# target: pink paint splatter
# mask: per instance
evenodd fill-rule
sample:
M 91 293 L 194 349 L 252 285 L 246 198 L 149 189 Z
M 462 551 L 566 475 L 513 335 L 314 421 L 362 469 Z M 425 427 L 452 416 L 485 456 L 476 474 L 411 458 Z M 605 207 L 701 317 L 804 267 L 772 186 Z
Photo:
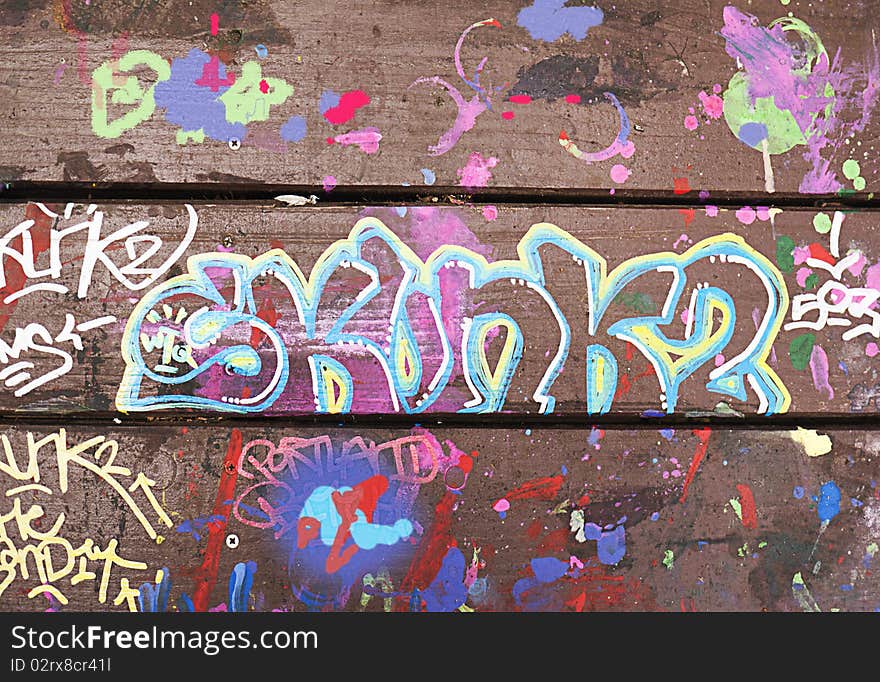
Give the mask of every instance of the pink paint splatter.
M 269 92 L 269 86 L 268 82 L 264 79 L 261 79 L 258 86 L 261 93 L 266 94 Z
M 520 95 L 514 95 L 509 97 L 509 102 L 516 104 L 529 104 L 532 100 L 531 96 L 526 94 Z
M 872 288 L 880 290 L 880 263 L 871 266 L 867 269 L 866 278 L 866 287 Z
M 705 212 L 708 217 L 717 217 L 719 213 L 719 207 L 715 205 L 707 205 L 705 208 Z
M 493 506 L 493 510 L 499 513 L 507 512 L 510 508 L 510 502 L 505 498 L 500 498 Z
M 692 131 L 696 130 L 699 124 L 697 118 L 693 115 L 687 115 L 684 119 L 684 126 L 687 130 Z
M 341 134 L 331 138 L 327 138 L 328 144 L 337 143 L 344 146 L 353 145 L 357 146 L 365 153 L 372 154 L 378 151 L 379 143 L 382 138 L 380 131 L 374 127 L 368 127 L 363 129 L 350 131 L 349 133 Z
M 483 207 L 482 212 L 484 219 L 488 221 L 494 221 L 497 217 L 498 214 L 497 207 L 493 205 Z
M 468 188 L 486 187 L 489 181 L 492 177 L 491 169 L 497 165 L 498 159 L 492 156 L 485 158 L 478 152 L 472 152 L 467 163 L 464 167 L 458 169 L 457 173 L 460 179 L 460 186 Z
M 723 115 L 723 99 L 716 94 L 709 95 L 705 91 L 701 91 L 698 96 L 702 105 L 704 114 L 708 116 L 709 118 L 717 120 Z
M 868 357 L 874 357 L 880 353 L 880 348 L 875 342 L 871 342 L 866 345 L 865 352 Z
M 859 253 L 859 258 L 847 269 L 854 277 L 858 277 L 867 263 L 865 256 L 861 253 Z
M 715 356 L 714 361 L 716 367 L 718 367 L 724 364 L 725 360 L 725 356 L 724 355 L 719 353 Z
M 799 265 L 805 262 L 810 256 L 810 251 L 808 247 L 795 247 L 793 251 L 793 259 L 795 265 Z
M 621 164 L 615 164 L 610 171 L 610 176 L 613 181 L 619 184 L 623 183 L 629 178 L 631 171 L 625 166 Z
M 212 13 L 210 17 L 210 31 L 212 36 L 217 36 L 219 29 L 219 15 L 216 13 Z
M 674 249 L 678 248 L 679 244 L 683 243 L 686 247 L 691 241 L 687 234 L 682 233 L 675 241 L 673 244 Z
M 799 286 L 804 287 L 806 286 L 806 280 L 813 272 L 811 268 L 807 267 L 802 267 L 797 270 L 796 275 L 796 280 Z
M 505 120 L 513 120 L 515 117 L 515 113 L 512 111 L 506 111 L 502 112 L 501 117 Z
M 686 307 L 682 312 L 680 316 L 682 323 L 686 325 L 690 323 L 691 317 L 690 310 Z
M 68 65 L 62 62 L 56 69 L 54 73 L 53 84 L 58 85 Z
M 332 175 L 327 175 L 322 179 L 323 188 L 325 192 L 329 192 L 333 190 L 337 185 L 337 179 Z
M 756 212 L 752 207 L 748 206 L 744 206 L 736 211 L 736 216 L 739 221 L 745 225 L 749 225 L 754 222 L 757 216 Z
M 337 105 L 326 110 L 323 115 L 326 120 L 333 125 L 339 125 L 348 122 L 355 116 L 356 110 L 369 104 L 371 100 L 369 96 L 362 90 L 352 90 L 342 94 Z
M 579 104 L 581 101 L 581 96 L 576 94 L 570 94 L 565 97 L 566 103 L 573 104 Z
M 766 221 L 770 219 L 770 212 L 769 207 L 763 206 L 759 206 L 756 210 L 758 219 L 762 221 Z
M 820 392 L 825 391 L 829 400 L 834 400 L 834 391 L 829 382 L 829 368 L 827 355 L 824 350 L 818 344 L 813 347 L 810 360 L 810 366 L 814 387 Z

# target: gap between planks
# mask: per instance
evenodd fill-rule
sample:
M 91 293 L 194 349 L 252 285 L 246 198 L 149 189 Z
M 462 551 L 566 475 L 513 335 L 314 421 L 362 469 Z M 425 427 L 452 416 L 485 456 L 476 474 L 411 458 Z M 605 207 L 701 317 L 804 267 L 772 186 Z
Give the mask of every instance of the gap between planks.
M 582 206 L 589 207 L 699 207 L 709 204 L 728 207 L 745 205 L 810 209 L 880 209 L 880 196 L 857 194 L 850 195 L 749 192 L 715 192 L 703 198 L 694 190 L 681 194 L 648 190 L 618 190 L 613 194 L 593 189 L 552 189 L 532 187 L 495 187 L 470 190 L 456 186 L 338 186 L 329 192 L 318 186 L 239 183 L 164 183 L 156 184 L 61 182 L 22 182 L 0 184 L 0 205 L 32 201 L 47 203 L 77 203 L 100 202 L 116 203 L 200 202 L 220 203 L 269 202 L 282 207 L 287 205 L 274 199 L 279 195 L 294 195 L 310 200 L 303 206 L 390 205 L 423 203 L 453 205 L 468 203 L 512 205 Z

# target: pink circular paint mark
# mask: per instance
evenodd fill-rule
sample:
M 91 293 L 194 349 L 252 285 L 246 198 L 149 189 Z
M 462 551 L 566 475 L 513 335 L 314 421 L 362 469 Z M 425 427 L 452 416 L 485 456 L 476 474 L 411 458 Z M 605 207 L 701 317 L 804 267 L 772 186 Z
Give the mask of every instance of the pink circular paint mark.
M 797 270 L 796 275 L 796 280 L 799 286 L 804 287 L 806 286 L 806 281 L 809 276 L 813 274 L 812 268 L 806 267 L 802 267 Z
M 744 206 L 736 211 L 736 216 L 739 221 L 744 224 L 748 225 L 754 222 L 757 216 L 755 211 L 752 207 L 748 206 Z
M 493 205 L 483 207 L 482 212 L 484 219 L 488 221 L 494 221 L 497 217 L 498 214 L 497 207 Z
M 770 219 L 770 215 L 769 208 L 765 206 L 758 206 L 757 209 L 757 215 L 758 219 L 762 221 L 766 221 Z
M 582 101 L 580 95 L 574 94 L 570 94 L 565 96 L 565 101 L 570 104 L 578 104 Z
M 610 171 L 610 176 L 613 181 L 619 184 L 624 183 L 630 175 L 630 170 L 625 166 L 621 164 L 615 164 Z
M 724 364 L 725 360 L 725 356 L 724 355 L 719 353 L 715 355 L 714 362 L 716 367 L 718 367 Z
M 713 93 L 717 94 L 721 93 L 723 87 L 719 84 L 714 84 L 712 89 Z
M 875 342 L 871 342 L 866 345 L 865 351 L 866 355 L 870 357 L 874 357 L 880 353 L 880 348 Z
M 515 115 L 513 111 L 506 111 L 502 112 L 501 117 L 506 120 L 511 120 L 515 118 Z
M 510 509 L 510 504 L 508 500 L 504 498 L 500 498 L 493 506 L 493 509 L 499 513 L 504 513 Z
M 631 141 L 627 141 L 625 145 L 621 148 L 619 152 L 620 156 L 626 159 L 632 157 L 635 151 L 635 146 Z
M 689 130 L 692 131 L 696 130 L 699 124 L 697 118 L 693 115 L 687 115 L 684 120 L 684 127 Z
M 719 213 L 719 208 L 715 205 L 707 205 L 705 208 L 706 215 L 709 217 L 717 217 Z
M 337 185 L 337 181 L 335 177 L 331 175 L 328 175 L 323 178 L 323 188 L 325 192 L 329 192 L 333 190 Z

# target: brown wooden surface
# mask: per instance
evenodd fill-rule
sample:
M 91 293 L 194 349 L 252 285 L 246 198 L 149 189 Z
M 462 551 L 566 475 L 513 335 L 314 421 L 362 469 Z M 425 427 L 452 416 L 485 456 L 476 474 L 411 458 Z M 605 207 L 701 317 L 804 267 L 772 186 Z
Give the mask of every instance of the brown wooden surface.
M 765 176 L 761 153 L 739 141 L 728 125 L 705 114 L 699 96 L 727 86 L 738 65 L 725 50 L 723 2 L 688 0 L 674 4 L 631 0 L 604 7 L 604 20 L 578 41 L 569 33 L 554 40 L 535 38 L 516 19 L 528 2 L 347 2 L 149 3 L 42 0 L 0 6 L 0 114 L 15 131 L 0 152 L 0 176 L 6 181 L 281 183 L 321 186 L 329 175 L 338 186 L 424 184 L 421 168 L 432 172 L 438 186 L 457 186 L 472 154 L 480 154 L 491 174 L 488 187 L 672 192 L 675 177 L 689 176 L 693 190 L 764 192 Z M 241 80 L 245 62 L 260 65 L 262 77 L 283 79 L 294 91 L 262 120 L 251 120 L 240 148 L 231 150 L 225 138 L 177 145 L 177 126 L 159 106 L 145 121 L 110 138 L 98 136 L 91 126 L 92 101 L 116 96 L 101 89 L 94 71 L 107 64 L 105 77 L 123 85 L 127 74 L 113 62 L 136 50 L 149 50 L 167 64 L 195 50 L 218 58 Z M 866 193 L 876 189 L 878 120 L 868 115 L 855 131 L 848 126 L 873 108 L 876 92 L 876 19 L 867 0 L 832 3 L 760 1 L 739 7 L 765 25 L 790 13 L 810 26 L 824 43 L 834 70 L 848 85 L 838 87 L 840 112 L 820 153 L 844 191 L 855 189 L 841 167 L 849 159 L 860 162 Z M 493 103 L 448 153 L 433 157 L 428 150 L 455 121 L 457 108 L 442 86 L 416 80 L 438 76 L 459 90 L 465 101 L 480 99 L 456 73 L 452 49 L 466 27 L 491 17 L 502 25 L 477 27 L 467 36 L 460 56 L 469 79 L 485 56 L 481 82 Z M 619 130 L 618 114 L 604 93 L 616 95 L 631 121 L 635 156 L 585 163 L 568 154 L 557 141 L 562 129 L 586 153 L 611 145 Z M 797 192 L 809 165 L 803 144 L 773 157 L 777 192 Z M 347 122 L 332 124 L 322 116 L 318 102 L 327 90 L 339 93 L 361 89 L 371 100 Z M 369 128 L 382 134 L 377 153 L 364 153 L 355 146 L 327 145 L 327 138 Z M 170 118 L 191 116 L 197 108 L 183 94 L 193 84 L 184 80 L 171 99 L 176 104 Z M 308 132 L 300 142 L 285 141 L 279 132 L 292 115 L 305 118 Z M 110 122 L 136 108 L 136 104 L 109 103 Z M 625 184 L 612 181 L 610 171 L 619 162 L 632 172 Z M 140 66 L 141 88 L 150 88 L 156 73 Z M 261 105 L 256 79 L 250 86 L 250 110 Z M 689 113 L 701 121 L 693 132 L 683 125 Z M 527 105 L 511 102 L 509 97 L 526 94 L 534 99 Z M 218 12 L 218 35 L 211 36 L 210 14 Z M 581 104 L 566 103 L 569 94 L 581 96 Z M 796 46 L 795 32 L 785 35 Z
M 252 260 L 279 248 L 308 275 L 322 256 L 326 259 L 356 229 L 384 224 L 386 236 L 367 239 L 361 253 L 363 267 L 335 267 L 323 287 L 312 335 L 299 322 L 294 299 L 276 275 L 254 281 L 252 316 L 268 321 L 281 337 L 277 346 L 253 325 L 232 327 L 208 351 L 191 351 L 201 361 L 239 343 L 255 350 L 265 367 L 255 378 L 226 375 L 219 383 L 230 396 L 255 395 L 271 382 L 277 347 L 289 354 L 289 378 L 282 394 L 258 411 L 267 414 L 311 414 L 317 412 L 308 361 L 314 353 L 342 362 L 355 384 L 350 412 L 360 414 L 420 412 L 417 404 L 443 362 L 441 334 L 424 295 L 412 293 L 405 308 L 424 367 L 419 392 L 401 392 L 398 405 L 376 358 L 360 346 L 340 347 L 328 333 L 341 316 L 354 314 L 342 331 L 376 343 L 388 356 L 388 328 L 406 264 L 390 248 L 397 243 L 410 248 L 422 262 L 456 244 L 492 262 L 518 258 L 517 250 L 534 224 L 550 222 L 564 229 L 564 239 L 538 248 L 546 294 L 505 278 L 471 292 L 465 267 L 439 268 L 437 307 L 454 364 L 444 388 L 425 413 L 462 412 L 473 397 L 464 374 L 461 324 L 496 311 L 510 315 L 521 331 L 524 346 L 503 404 L 483 410 L 536 415 L 543 413 L 535 394 L 564 341 L 554 306 L 570 328 L 567 359 L 547 392 L 557 400 L 550 415 L 587 414 L 586 346 L 605 345 L 618 361 L 611 414 L 637 416 L 648 410 L 665 413 L 655 360 L 609 330 L 616 323 L 661 315 L 676 278 L 667 269 L 702 241 L 742 239 L 754 267 L 717 260 L 711 250 L 680 271 L 685 281 L 670 325 L 660 325 L 650 338 L 666 335 L 670 341 L 696 338 L 701 318 L 695 309 L 691 332 L 684 324 L 698 285 L 709 284 L 731 297 L 730 320 L 719 310 L 714 312 L 713 334 L 730 322 L 733 337 L 682 380 L 675 415 L 781 413 L 816 415 L 873 413 L 877 380 L 874 356 L 878 339 L 872 309 L 828 314 L 819 329 L 786 327 L 821 320 L 822 311 L 794 312 L 832 280 L 863 294 L 874 284 L 878 258 L 872 212 L 849 212 L 842 218 L 836 258 L 830 255 L 832 236 L 814 231 L 814 211 L 786 209 L 745 226 L 736 212 L 722 209 L 712 218 L 706 210 L 544 207 L 279 208 L 268 205 L 196 205 L 191 214 L 185 205 L 102 205 L 88 215 L 88 206 L 4 206 L 0 214 L 8 232 L 5 273 L 2 339 L 6 374 L 0 405 L 9 411 L 67 413 L 160 410 L 162 403 L 130 409 L 115 400 L 132 353 L 123 349 L 126 322 L 149 316 L 142 327 L 133 323 L 134 344 L 149 369 L 171 362 L 170 375 L 191 370 L 180 354 L 194 342 L 185 317 L 205 306 L 223 310 L 200 294 L 145 299 L 173 275 L 199 275 L 196 256 L 228 268 L 242 255 Z M 772 312 L 782 323 L 765 363 L 792 397 L 788 409 L 761 409 L 758 392 L 747 386 L 746 401 L 705 388 L 715 367 L 752 346 L 758 323 Z M 583 262 L 574 262 L 571 251 L 579 242 L 607 260 L 607 269 L 630 268 L 652 253 L 667 253 L 655 266 L 621 289 L 590 334 L 590 305 Z M 776 244 L 802 250 L 822 249 L 831 261 L 856 263 L 839 277 L 806 261 L 782 273 Z M 228 408 L 206 384 L 217 385 L 211 369 L 178 392 L 183 398 L 212 396 L 216 401 L 202 410 L 217 415 Z M 124 269 L 150 245 L 109 236 L 139 221 L 144 223 L 132 239 L 160 239 L 160 249 L 131 273 Z M 22 279 L 23 268 L 11 254 L 29 251 L 12 229 L 24 223 L 34 245 L 36 278 Z M 791 304 L 774 306 L 759 272 L 781 278 Z M 370 285 L 367 267 L 377 267 L 381 292 L 360 311 L 354 306 Z M 496 372 L 507 332 L 485 345 L 487 363 Z M 175 390 L 146 378 L 137 394 L 148 400 Z M 230 270 L 213 270 L 228 305 L 234 299 Z M 175 329 L 175 360 L 167 359 L 161 328 Z M 792 344 L 807 335 L 812 342 L 798 359 Z M 82 222 L 100 220 L 91 237 Z M 92 320 L 104 321 L 95 328 L 77 331 Z M 12 366 L 23 361 L 35 366 L 17 371 Z M 121 269 L 117 277 L 101 258 Z M 54 290 L 28 290 L 24 287 L 49 286 Z
M 254 561 L 256 570 L 247 608 L 251 610 L 304 610 L 309 607 L 291 591 L 302 587 L 325 600 L 317 609 L 420 610 L 441 603 L 433 583 L 445 556 L 458 553 L 477 570 L 469 577 L 466 609 L 487 610 L 874 610 L 877 606 L 878 433 L 833 429 L 812 436 L 829 439 L 830 452 L 812 457 L 788 430 L 689 430 L 427 429 L 397 430 L 282 427 L 232 429 L 191 425 L 141 428 L 33 427 L 23 425 L 3 432 L 5 489 L 0 605 L 6 610 L 124 610 L 127 604 L 111 605 L 125 579 L 134 590 L 153 581 L 158 568 L 171 577 L 169 609 L 175 609 L 182 592 L 193 598 L 204 579 L 204 604 L 211 609 L 228 602 L 228 582 L 236 564 Z M 306 551 L 295 551 L 299 511 L 316 486 L 353 486 L 374 475 L 387 477 L 391 487 L 378 501 L 374 523 L 390 524 L 405 517 L 415 527 L 411 539 L 355 553 L 348 561 L 361 572 L 347 585 L 344 567 L 328 574 L 324 564 L 328 549 L 315 540 Z M 103 560 L 87 562 L 98 577 L 69 584 L 78 566 L 65 570 L 66 555 L 90 538 L 101 551 L 114 542 L 118 556 L 146 567 L 111 566 L 105 603 L 99 590 Z M 583 522 L 621 533 L 619 556 L 597 551 L 597 541 L 577 537 Z M 35 565 L 48 552 L 58 577 L 48 581 L 69 603 L 40 594 Z M 141 474 L 172 528 L 163 523 L 141 487 L 126 501 L 111 488 L 111 478 L 128 488 Z M 540 584 L 531 563 L 535 559 L 570 564 L 566 577 Z M 839 511 L 823 526 L 819 516 L 831 483 L 840 492 Z M 390 578 L 378 587 L 396 596 L 364 598 L 363 573 Z M 12 488 L 32 482 L 24 473 L 31 461 L 45 490 L 13 492 Z M 58 478 L 58 462 L 72 456 L 65 491 Z M 110 452 L 130 473 L 108 473 Z M 161 541 L 158 545 L 133 511 L 135 505 Z M 275 515 L 272 524 L 259 515 L 260 506 Z M 465 582 L 464 565 L 449 586 Z M 510 506 L 504 515 L 495 510 L 500 499 Z M 472 458 L 472 470 L 466 474 L 463 456 Z M 274 483 L 264 477 L 269 461 Z M 425 603 L 410 597 L 418 589 Z

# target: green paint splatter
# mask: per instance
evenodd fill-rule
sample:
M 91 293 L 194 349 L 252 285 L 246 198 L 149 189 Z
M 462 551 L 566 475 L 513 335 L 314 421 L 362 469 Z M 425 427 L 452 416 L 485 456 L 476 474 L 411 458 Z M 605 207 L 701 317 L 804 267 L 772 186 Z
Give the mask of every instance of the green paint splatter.
M 876 542 L 872 542 L 872 543 L 868 545 L 866 549 L 869 555 L 872 557 L 880 550 L 880 548 Z
M 795 247 L 795 243 L 790 237 L 784 236 L 779 236 L 776 241 L 776 259 L 778 267 L 782 272 L 789 273 L 794 269 L 794 262 L 793 251 Z
M 734 510 L 738 518 L 742 521 L 742 510 L 740 500 L 733 498 L 728 501 Z
M 805 289 L 811 290 L 817 287 L 819 279 L 817 274 L 814 273 L 810 275 L 805 279 Z
M 739 557 L 744 558 L 748 552 L 748 543 L 744 543 L 744 545 L 743 546 L 738 548 L 737 553 Z
M 854 179 L 853 182 L 854 188 L 859 191 L 864 190 L 866 186 L 865 178 L 860 176 Z
M 815 342 L 815 335 L 811 333 L 805 333 L 792 340 L 789 347 L 788 354 L 793 367 L 797 370 L 802 371 L 808 366 Z
M 667 549 L 664 554 L 664 558 L 662 561 L 663 565 L 668 569 L 666 570 L 672 570 L 674 566 L 674 551 Z
M 857 161 L 852 159 L 847 159 L 843 164 L 843 172 L 846 178 L 850 180 L 856 179 L 860 174 L 860 166 Z
M 176 132 L 176 140 L 177 144 L 182 146 L 187 144 L 190 141 L 200 144 L 204 142 L 205 136 L 203 128 L 195 131 L 185 131 L 181 129 Z
M 132 50 L 118 60 L 108 60 L 92 72 L 92 110 L 91 122 L 93 131 L 101 138 L 116 138 L 126 131 L 149 119 L 155 109 L 154 89 L 157 83 L 169 79 L 171 74 L 169 63 L 161 56 L 153 52 L 145 50 Z M 126 78 L 123 74 L 132 72 L 143 65 L 155 72 L 155 81 L 145 90 L 135 74 Z M 111 92 L 110 103 L 117 105 L 138 105 L 110 122 L 108 118 L 108 96 Z
M 819 212 L 813 218 L 813 226 L 817 233 L 824 234 L 830 232 L 832 225 L 832 219 L 827 213 Z
M 243 64 L 241 74 L 234 83 L 219 99 L 225 105 L 226 120 L 230 123 L 248 124 L 252 121 L 268 121 L 270 108 L 283 103 L 293 94 L 293 88 L 285 80 L 277 78 L 263 78 L 261 66 L 258 62 L 250 61 Z
M 639 313 L 645 314 L 649 314 L 656 311 L 656 305 L 650 295 L 637 292 L 633 293 L 620 294 L 613 300 L 617 304 L 622 305 Z
M 758 548 L 761 549 L 768 546 L 768 544 L 766 541 L 762 541 L 758 543 Z

